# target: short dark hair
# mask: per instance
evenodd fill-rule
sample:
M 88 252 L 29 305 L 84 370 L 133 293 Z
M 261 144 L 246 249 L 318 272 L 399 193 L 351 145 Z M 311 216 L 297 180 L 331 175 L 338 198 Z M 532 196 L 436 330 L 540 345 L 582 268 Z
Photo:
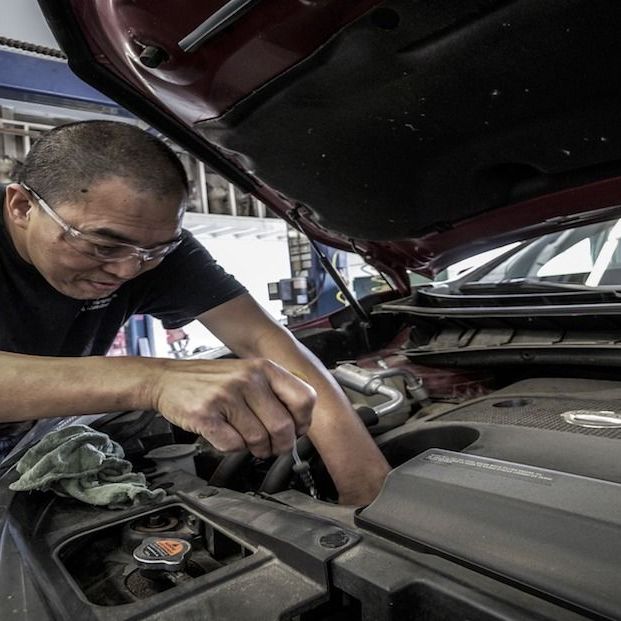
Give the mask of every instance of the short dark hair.
M 81 200 L 84 191 L 97 182 L 112 178 L 123 178 L 139 192 L 151 192 L 155 195 L 178 198 L 179 203 L 188 195 L 188 182 L 185 169 L 173 150 L 158 138 L 143 130 L 128 123 L 112 121 L 93 120 L 65 124 L 45 132 L 38 138 L 17 171 L 16 181 L 26 183 L 49 202 L 56 205 Z

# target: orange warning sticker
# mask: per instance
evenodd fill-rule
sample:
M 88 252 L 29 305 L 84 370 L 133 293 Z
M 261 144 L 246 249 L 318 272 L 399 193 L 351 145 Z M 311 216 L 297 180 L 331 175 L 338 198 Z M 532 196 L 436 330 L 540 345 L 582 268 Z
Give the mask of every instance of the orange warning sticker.
M 180 554 L 184 549 L 183 543 L 177 540 L 165 539 L 157 540 L 157 544 L 166 554 L 170 556 L 174 556 Z

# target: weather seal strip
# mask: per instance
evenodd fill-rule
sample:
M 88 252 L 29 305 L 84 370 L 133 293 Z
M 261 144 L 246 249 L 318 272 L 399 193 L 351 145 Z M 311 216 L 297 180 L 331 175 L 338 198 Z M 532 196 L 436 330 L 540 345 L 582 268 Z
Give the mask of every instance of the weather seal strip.
M 231 0 L 204 21 L 194 30 L 178 42 L 179 47 L 186 53 L 192 53 L 199 47 L 211 39 L 222 30 L 236 21 L 258 0 Z

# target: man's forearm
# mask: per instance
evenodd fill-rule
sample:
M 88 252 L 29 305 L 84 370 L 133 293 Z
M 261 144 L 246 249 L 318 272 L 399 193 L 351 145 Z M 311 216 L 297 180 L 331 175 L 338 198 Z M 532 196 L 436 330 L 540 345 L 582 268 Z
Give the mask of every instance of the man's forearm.
M 390 468 L 388 464 L 340 388 L 322 388 L 314 382 L 318 397 L 309 436 L 320 454 L 337 487 L 340 502 L 344 504 L 359 505 L 370 503 L 377 495 Z
M 159 372 L 158 363 L 151 359 L 133 357 L 123 358 L 90 357 L 80 358 L 66 358 L 35 356 L 0 352 L 0 422 L 11 422 L 55 416 L 65 416 L 131 409 L 148 409 L 152 407 L 149 390 Z
M 340 387 L 321 363 L 313 354 L 286 334 L 276 330 L 259 342 L 257 354 L 271 358 L 312 385 L 318 394 L 311 426 L 308 434 L 321 456 L 338 490 L 340 503 L 355 505 L 368 504 L 378 494 L 390 467 L 356 413 Z
M 320 454 L 338 490 L 340 503 L 349 504 L 367 504 L 376 496 L 390 468 L 335 380 L 316 357 L 264 311 L 249 295 L 242 295 L 205 313 L 199 319 L 207 328 L 231 348 L 238 356 L 249 359 L 256 358 L 270 359 L 311 385 L 317 393 L 317 400 L 313 410 L 309 436 Z
M 155 409 L 171 422 L 186 430 L 203 436 L 221 451 L 235 451 L 247 448 L 259 458 L 291 451 L 294 435 L 305 433 L 308 429 L 315 400 L 315 390 L 270 360 L 175 360 L 155 358 L 117 357 L 54 358 L 0 353 L 0 422 L 13 422 L 40 418 L 136 409 Z

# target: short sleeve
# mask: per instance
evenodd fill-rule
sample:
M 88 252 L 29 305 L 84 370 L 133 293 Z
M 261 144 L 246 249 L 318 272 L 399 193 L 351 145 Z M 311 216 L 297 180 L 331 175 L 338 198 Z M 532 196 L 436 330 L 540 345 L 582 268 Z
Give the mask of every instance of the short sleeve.
M 194 320 L 201 314 L 246 292 L 246 288 L 222 268 L 211 255 L 189 232 L 184 230 L 180 246 L 163 260 L 160 265 L 137 278 L 137 293 L 141 298 L 136 305 L 136 313 L 149 314 L 161 320 L 166 329 L 179 328 Z

